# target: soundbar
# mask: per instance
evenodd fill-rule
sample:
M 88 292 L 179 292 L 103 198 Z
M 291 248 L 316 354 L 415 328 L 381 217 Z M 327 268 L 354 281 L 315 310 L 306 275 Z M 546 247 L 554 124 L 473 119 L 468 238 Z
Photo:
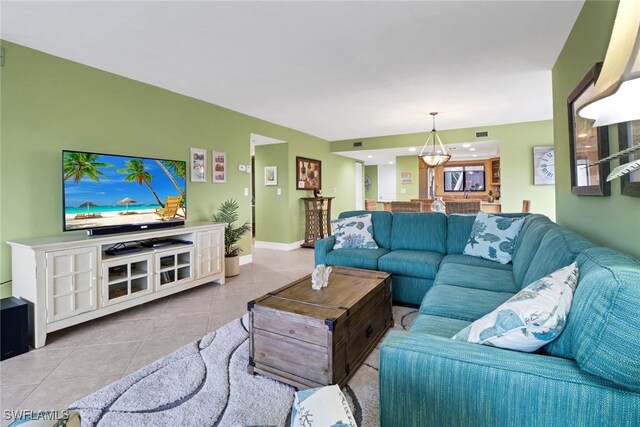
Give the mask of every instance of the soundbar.
M 156 229 L 184 226 L 185 221 L 181 220 L 180 221 L 162 222 L 143 224 L 139 224 L 121 225 L 87 230 L 87 234 L 90 236 L 106 235 L 110 234 L 130 232 L 141 231 Z

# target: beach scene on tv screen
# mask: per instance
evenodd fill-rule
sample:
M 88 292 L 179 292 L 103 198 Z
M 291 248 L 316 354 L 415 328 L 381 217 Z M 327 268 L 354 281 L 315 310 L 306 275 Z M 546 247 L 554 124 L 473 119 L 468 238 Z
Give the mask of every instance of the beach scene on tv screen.
M 63 157 L 64 203 L 65 230 L 85 229 L 132 224 L 178 221 L 186 219 L 186 162 L 182 161 L 163 160 L 65 151 Z

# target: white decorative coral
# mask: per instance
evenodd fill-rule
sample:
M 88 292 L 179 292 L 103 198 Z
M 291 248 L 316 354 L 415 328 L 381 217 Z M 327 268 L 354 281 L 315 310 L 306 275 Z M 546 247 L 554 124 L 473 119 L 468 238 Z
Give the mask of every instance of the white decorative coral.
M 314 270 L 311 276 L 312 289 L 319 290 L 328 285 L 329 277 L 332 270 L 332 266 L 327 266 L 323 264 L 319 264 Z

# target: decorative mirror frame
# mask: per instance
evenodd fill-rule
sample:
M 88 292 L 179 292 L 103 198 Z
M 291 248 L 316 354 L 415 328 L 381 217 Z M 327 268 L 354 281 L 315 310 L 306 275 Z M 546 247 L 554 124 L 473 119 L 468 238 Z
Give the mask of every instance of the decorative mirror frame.
M 640 134 L 633 133 L 632 124 L 636 124 L 640 129 L 640 120 L 632 122 L 627 122 L 618 124 L 618 134 L 619 148 L 621 151 L 634 145 L 634 141 L 640 140 Z M 621 185 L 621 194 L 631 196 L 640 197 L 640 180 L 631 177 L 632 174 L 627 174 L 620 177 Z M 620 158 L 620 164 L 627 163 L 639 158 L 640 155 L 637 151 L 636 153 Z
M 602 67 L 602 63 L 597 63 L 580 82 L 576 88 L 572 91 L 567 100 L 569 124 L 569 138 L 571 177 L 571 188 L 572 193 L 577 195 L 598 196 L 610 196 L 610 183 L 605 181 L 609 173 L 609 166 L 608 162 L 590 168 L 597 168 L 599 176 L 599 185 L 578 185 L 578 168 L 576 156 L 576 152 L 577 138 L 575 130 L 577 109 L 575 104 L 588 89 L 594 86 Z M 597 153 L 598 157 L 591 162 L 592 163 L 610 155 L 609 154 L 608 127 L 603 127 L 595 128 L 597 145 Z M 580 117 L 579 120 L 585 120 Z

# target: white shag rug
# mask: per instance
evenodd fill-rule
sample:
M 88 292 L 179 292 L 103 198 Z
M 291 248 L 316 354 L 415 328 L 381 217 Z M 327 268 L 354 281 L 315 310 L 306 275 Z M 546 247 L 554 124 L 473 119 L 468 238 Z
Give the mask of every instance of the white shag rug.
M 250 375 L 247 371 L 249 345 L 247 315 L 225 325 L 216 331 L 205 336 L 199 341 L 191 343 L 164 357 L 70 405 L 70 409 L 80 412 L 83 427 L 88 426 L 173 426 L 289 426 L 295 388 L 260 375 Z M 359 427 L 379 426 L 378 380 L 379 344 L 343 389 Z M 407 329 L 417 314 L 417 310 L 403 307 L 393 306 L 395 329 Z

